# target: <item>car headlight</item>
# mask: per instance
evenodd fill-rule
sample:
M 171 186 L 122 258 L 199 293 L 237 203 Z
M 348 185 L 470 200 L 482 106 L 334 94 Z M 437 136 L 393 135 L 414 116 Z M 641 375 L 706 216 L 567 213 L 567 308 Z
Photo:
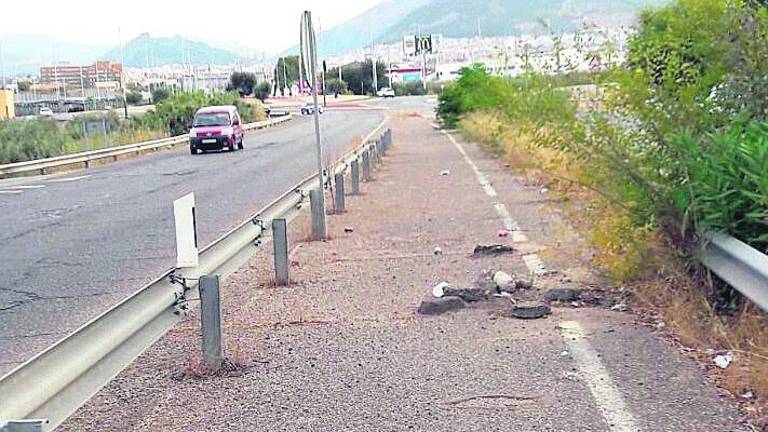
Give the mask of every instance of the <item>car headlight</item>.
M 189 138 L 195 138 L 197 137 L 197 133 L 193 131 L 192 130 L 189 134 Z
M 223 128 L 221 132 L 222 136 L 229 136 L 233 134 L 232 128 Z

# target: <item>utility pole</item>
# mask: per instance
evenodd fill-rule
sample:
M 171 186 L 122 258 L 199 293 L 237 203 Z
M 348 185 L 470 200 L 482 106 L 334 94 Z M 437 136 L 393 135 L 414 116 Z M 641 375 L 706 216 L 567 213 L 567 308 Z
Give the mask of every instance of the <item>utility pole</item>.
M 123 45 L 121 29 L 118 27 L 119 43 L 120 47 L 121 63 L 121 86 L 124 105 L 124 115 L 125 119 L 128 119 L 127 100 L 127 95 L 125 83 L 125 73 L 126 69 L 125 62 Z

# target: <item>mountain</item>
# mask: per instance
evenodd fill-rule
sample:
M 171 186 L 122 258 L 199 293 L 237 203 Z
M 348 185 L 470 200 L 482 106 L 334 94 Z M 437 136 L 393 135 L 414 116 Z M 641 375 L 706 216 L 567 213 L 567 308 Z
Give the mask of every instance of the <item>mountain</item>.
M 102 59 L 120 62 L 123 57 L 126 67 L 141 67 L 184 63 L 199 64 L 213 64 L 222 65 L 233 64 L 238 61 L 238 56 L 233 52 L 223 49 L 214 47 L 206 43 L 193 41 L 178 36 L 172 37 L 152 37 L 148 33 L 144 33 L 124 45 L 122 54 L 119 46 L 102 55 Z
M 645 7 L 662 4 L 667 0 L 390 0 L 336 27 L 322 33 L 318 38 L 320 52 L 324 55 L 336 55 L 370 45 L 371 41 L 379 43 L 390 43 L 400 41 L 404 36 L 419 33 L 434 33 L 453 38 L 472 37 L 481 34 L 485 36 L 498 36 L 528 34 L 546 32 L 545 23 L 554 31 L 562 32 L 576 30 L 586 23 L 615 27 L 631 24 L 638 11 Z M 293 47 L 289 52 L 295 53 L 297 49 Z
M 8 34 L 10 35 L 0 35 L 0 60 L 2 60 L 3 72 L 8 75 L 26 75 L 38 73 L 41 66 L 50 64 L 54 62 L 69 62 L 73 64 L 86 64 L 91 62 L 101 54 L 105 52 L 110 47 L 105 45 L 86 44 L 74 42 L 50 36 L 36 35 Z

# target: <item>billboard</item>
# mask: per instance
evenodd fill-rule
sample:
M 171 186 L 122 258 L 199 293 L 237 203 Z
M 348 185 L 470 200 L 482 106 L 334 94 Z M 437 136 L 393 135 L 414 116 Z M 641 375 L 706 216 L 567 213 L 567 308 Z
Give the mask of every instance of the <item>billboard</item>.
M 432 34 L 423 36 L 411 35 L 403 37 L 403 46 L 405 55 L 410 55 L 433 54 L 437 52 L 437 47 L 440 38 L 439 35 L 430 35 Z

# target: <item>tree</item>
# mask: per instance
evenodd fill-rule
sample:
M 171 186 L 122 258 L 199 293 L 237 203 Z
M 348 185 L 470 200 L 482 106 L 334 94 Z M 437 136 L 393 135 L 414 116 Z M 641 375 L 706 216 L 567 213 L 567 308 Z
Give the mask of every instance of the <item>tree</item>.
M 254 96 L 258 99 L 262 101 L 266 100 L 270 96 L 272 89 L 272 85 L 267 82 L 262 82 L 257 85 L 254 89 Z
M 169 90 L 165 87 L 158 87 L 153 89 L 151 93 L 152 101 L 154 103 L 158 103 L 169 98 L 171 94 Z
M 254 87 L 256 84 L 256 78 L 253 73 L 245 72 L 233 72 L 230 78 L 230 82 L 228 85 L 227 90 L 232 91 L 236 91 L 242 96 L 249 95 L 253 93 Z
M 135 105 L 139 104 L 143 101 L 143 97 L 141 93 L 137 91 L 129 91 L 126 95 L 126 99 L 127 103 L 131 105 Z
M 348 85 L 346 81 L 335 78 L 330 78 L 326 77 L 326 94 L 342 94 L 347 93 L 348 89 Z
M 292 86 L 298 83 L 299 79 L 299 56 L 289 56 L 278 59 L 274 73 L 279 86 L 275 88 L 275 95 L 278 89 L 283 97 L 286 93 L 286 87 L 289 95 L 292 95 Z
M 367 60 L 364 62 L 357 62 L 346 65 L 342 67 L 342 74 L 344 82 L 346 82 L 350 91 L 357 95 L 370 94 L 375 94 L 373 86 L 372 60 Z M 377 65 L 377 77 L 380 88 L 386 83 L 385 70 L 385 66 L 380 61 Z M 328 71 L 327 78 L 338 76 L 338 68 L 333 68 Z
M 29 81 L 18 81 L 17 86 L 18 84 L 18 91 L 23 92 L 25 92 L 30 91 L 32 83 Z

